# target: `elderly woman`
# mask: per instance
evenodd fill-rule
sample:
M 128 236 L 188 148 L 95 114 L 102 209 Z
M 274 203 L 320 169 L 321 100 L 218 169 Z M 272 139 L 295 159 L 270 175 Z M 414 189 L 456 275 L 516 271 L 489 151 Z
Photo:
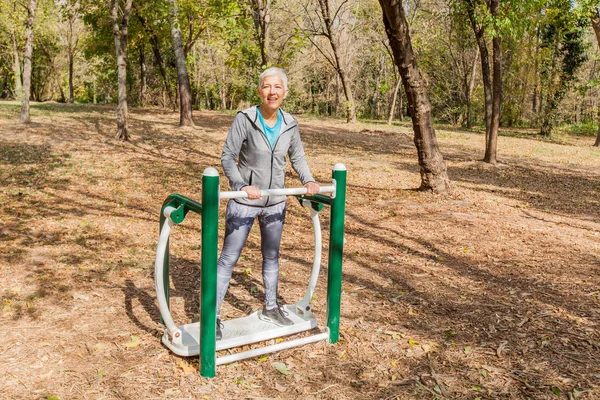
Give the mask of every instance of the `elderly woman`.
M 233 122 L 224 145 L 221 158 L 223 168 L 232 189 L 236 191 L 244 191 L 248 194 L 247 198 L 230 200 L 226 210 L 226 228 L 223 248 L 218 262 L 217 275 L 217 339 L 221 339 L 223 326 L 220 321 L 220 309 L 229 284 L 233 269 L 240 255 L 255 219 L 258 218 L 261 234 L 262 272 L 265 294 L 265 304 L 260 316 L 262 320 L 268 321 L 280 326 L 293 324 L 282 307 L 277 304 L 277 293 L 279 270 L 279 251 L 286 210 L 286 196 L 261 197 L 260 189 L 276 189 L 284 187 L 286 164 L 286 156 L 289 156 L 293 168 L 298 174 L 300 181 L 307 189 L 307 195 L 317 194 L 320 186 L 314 181 L 307 164 L 298 128 L 298 122 L 289 114 L 279 108 L 288 94 L 287 77 L 284 71 L 278 68 L 268 68 L 259 77 L 258 88 L 261 104 L 239 112 Z

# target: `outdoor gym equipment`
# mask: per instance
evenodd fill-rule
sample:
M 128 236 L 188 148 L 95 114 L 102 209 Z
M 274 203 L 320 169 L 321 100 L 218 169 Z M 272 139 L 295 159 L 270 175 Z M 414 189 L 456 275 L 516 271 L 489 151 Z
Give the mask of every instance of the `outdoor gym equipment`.
M 315 252 L 312 270 L 305 296 L 295 304 L 284 306 L 294 324 L 290 326 L 278 326 L 260 319 L 261 310 L 245 317 L 223 321 L 223 338 L 216 342 L 216 298 L 218 235 L 218 208 L 220 199 L 246 198 L 248 193 L 241 191 L 220 192 L 219 177 L 217 170 L 209 167 L 204 171 L 202 181 L 202 204 L 177 194 L 169 195 L 163 204 L 160 217 L 160 233 L 155 262 L 155 284 L 161 317 L 166 327 L 161 341 L 174 353 L 183 356 L 200 355 L 200 374 L 204 377 L 215 377 L 215 366 L 327 339 L 332 343 L 338 342 L 339 333 L 344 223 L 346 184 L 346 167 L 342 164 L 335 164 L 332 173 L 332 186 L 321 186 L 319 194 L 298 198 L 302 205 L 310 210 L 314 230 Z M 189 210 L 201 215 L 201 285 L 200 322 L 177 326 L 174 322 L 169 309 L 169 237 L 173 225 L 182 223 Z M 330 206 L 330 235 L 327 292 L 327 325 L 324 332 L 232 354 L 217 357 L 217 351 L 228 349 L 312 330 L 318 326 L 316 317 L 312 312 L 310 303 L 319 275 L 322 248 L 321 229 L 318 213 L 326 205 Z M 307 188 L 261 190 L 261 196 L 301 196 L 306 194 Z M 320 193 L 331 193 L 330 197 Z

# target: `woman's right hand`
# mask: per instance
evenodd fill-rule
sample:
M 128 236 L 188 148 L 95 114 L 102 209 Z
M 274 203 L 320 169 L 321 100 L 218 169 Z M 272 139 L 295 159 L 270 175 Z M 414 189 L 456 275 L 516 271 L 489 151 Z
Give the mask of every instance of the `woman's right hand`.
M 260 189 L 258 187 L 254 186 L 245 186 L 240 189 L 248 194 L 248 199 L 260 199 L 261 197 Z

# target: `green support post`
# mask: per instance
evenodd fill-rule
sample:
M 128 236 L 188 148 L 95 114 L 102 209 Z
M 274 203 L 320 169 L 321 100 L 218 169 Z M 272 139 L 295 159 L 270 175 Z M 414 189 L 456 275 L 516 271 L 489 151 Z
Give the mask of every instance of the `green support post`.
M 206 168 L 203 174 L 202 181 L 202 224 L 201 279 L 200 326 L 200 376 L 211 378 L 215 376 L 216 360 L 216 287 L 218 240 L 219 178 L 217 170 L 213 168 Z
M 332 201 L 331 206 L 330 231 L 330 239 L 328 267 L 327 302 L 327 323 L 330 333 L 330 343 L 336 343 L 339 338 L 340 310 L 341 306 L 342 274 L 342 261 L 344 238 L 344 229 L 346 186 L 346 167 L 342 164 L 337 163 L 334 167 L 332 172 L 332 176 L 335 181 L 335 197 Z

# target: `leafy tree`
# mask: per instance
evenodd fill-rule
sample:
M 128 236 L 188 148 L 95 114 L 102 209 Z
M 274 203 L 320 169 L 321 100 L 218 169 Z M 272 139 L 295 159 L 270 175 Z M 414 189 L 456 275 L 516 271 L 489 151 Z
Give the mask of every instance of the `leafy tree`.
M 600 4 L 598 4 L 597 0 L 582 0 L 578 2 L 578 6 L 576 10 L 581 17 L 589 16 L 591 23 L 593 29 L 595 34 L 597 44 L 600 49 Z M 597 116 L 598 114 L 598 130 L 596 140 L 594 144 L 595 147 L 600 147 L 600 107 L 598 107 Z
M 479 0 L 464 0 L 464 6 L 473 30 L 479 48 L 485 101 L 486 143 L 484 161 L 493 164 L 497 163 L 497 142 L 502 100 L 502 46 L 499 29 L 497 25 L 499 13 L 500 0 L 487 0 L 483 3 Z M 492 70 L 489 61 L 489 53 L 486 35 L 490 33 L 492 37 Z
M 411 113 L 414 135 L 414 141 L 417 149 L 421 175 L 421 190 L 430 190 L 437 193 L 442 193 L 450 190 L 450 182 L 447 174 L 446 165 L 439 150 L 435 133 L 432 122 L 431 107 L 428 99 L 427 90 L 423 77 L 417 65 L 416 57 L 412 47 L 411 38 L 404 8 L 401 0 L 379 0 L 383 13 L 384 24 L 398 69 L 406 92 Z
M 251 0 L 252 12 L 254 22 L 256 39 L 260 49 L 262 65 L 265 68 L 269 62 L 268 52 L 269 54 L 269 45 L 271 22 L 271 0 Z
M 82 17 L 81 3 L 77 0 L 66 0 L 59 3 L 59 15 L 61 28 L 59 33 L 67 53 L 68 61 L 68 81 L 69 95 L 67 100 L 70 104 L 74 102 L 74 66 L 75 58 L 80 50 L 83 42 L 84 33 L 84 29 Z
M 170 29 L 168 16 L 169 10 L 166 3 L 158 1 L 156 2 L 146 2 L 138 4 L 134 10 L 135 15 L 141 27 L 141 31 L 142 41 L 148 41 L 152 50 L 155 62 L 161 76 L 163 92 L 162 97 L 167 99 L 163 101 L 163 105 L 172 105 L 174 102 L 171 84 L 170 84 L 166 61 L 164 56 L 163 45 L 164 38 L 168 38 Z
M 118 94 L 117 117 L 117 131 L 116 138 L 126 141 L 129 141 L 128 122 L 127 89 L 126 81 L 127 75 L 127 45 L 129 21 L 132 7 L 132 0 L 125 0 L 121 6 L 121 0 L 105 0 L 110 12 L 117 64 L 118 76 Z
M 546 10 L 546 17 L 541 30 L 541 48 L 543 55 L 541 78 L 545 92 L 545 102 L 543 106 L 540 134 L 546 136 L 550 136 L 555 123 L 558 106 L 565 96 L 570 84 L 575 79 L 577 71 L 586 59 L 584 41 L 584 29 L 588 22 L 573 12 L 571 0 L 552 0 Z

